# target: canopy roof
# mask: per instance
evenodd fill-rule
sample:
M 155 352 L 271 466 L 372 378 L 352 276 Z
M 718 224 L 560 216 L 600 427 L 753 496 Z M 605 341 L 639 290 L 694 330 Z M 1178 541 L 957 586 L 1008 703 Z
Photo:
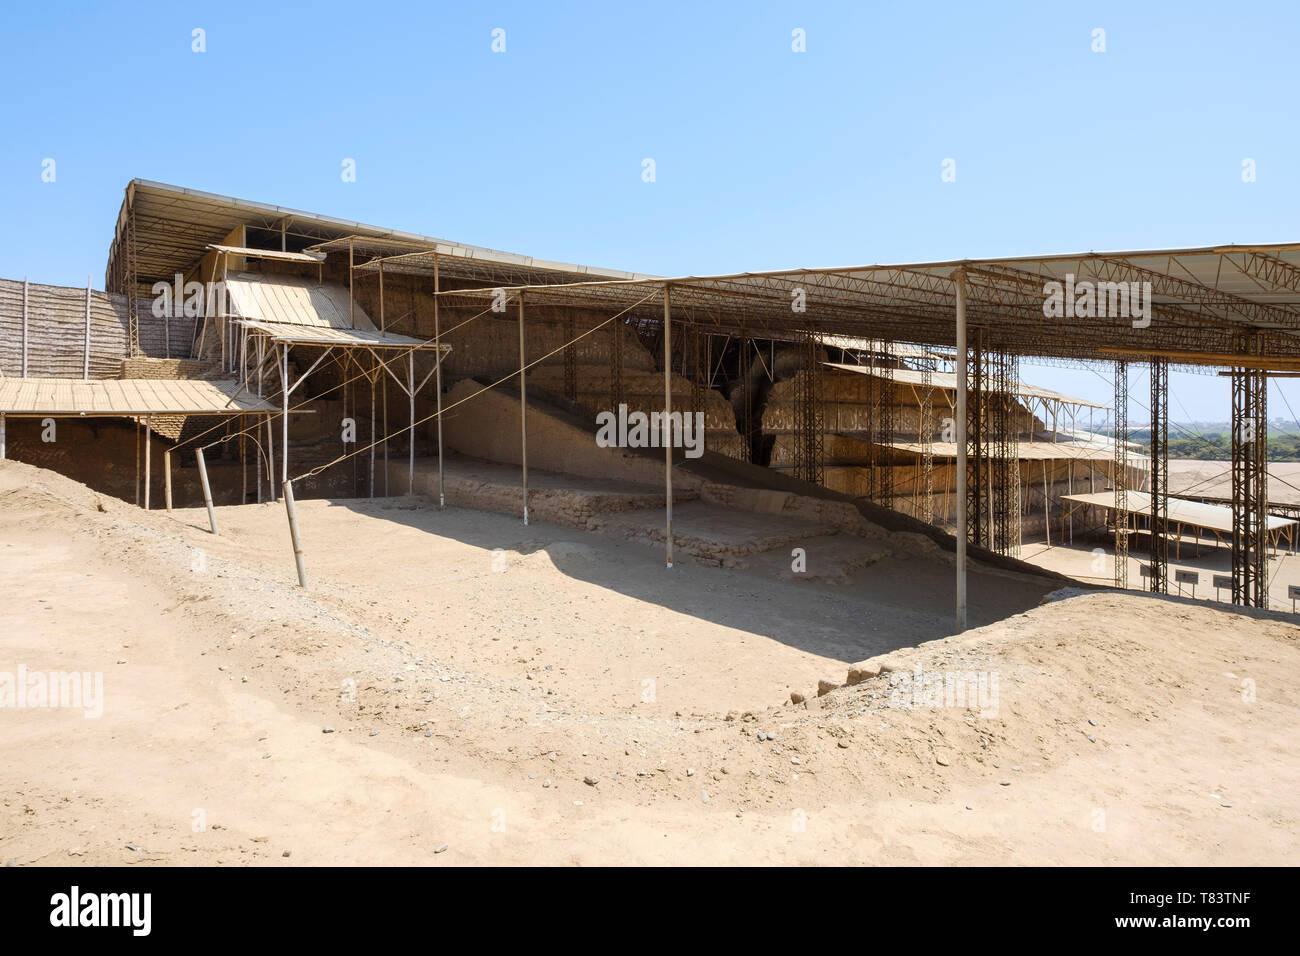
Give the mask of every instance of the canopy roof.
M 519 285 L 507 288 L 508 296 L 561 305 L 595 307 L 647 322 L 661 321 L 665 283 L 671 288 L 671 315 L 709 328 L 764 336 L 767 330 L 880 338 L 926 346 L 955 346 L 956 276 L 964 275 L 970 343 L 1023 355 L 1098 360 L 1167 358 L 1174 364 L 1259 367 L 1300 371 L 1300 243 L 946 261 L 579 283 Z M 1070 288 L 1082 295 L 1087 282 L 1096 293 L 1091 304 L 1070 296 L 1065 315 L 1048 315 L 1055 282 L 1064 301 Z M 441 290 L 448 302 L 475 305 L 492 292 L 482 289 Z M 1124 309 L 1118 293 L 1137 293 Z
M 392 349 L 429 351 L 440 350 L 444 355 L 453 351 L 451 346 L 398 334 L 381 332 L 377 330 L 347 329 L 247 320 L 235 320 L 252 331 L 263 333 L 278 343 L 343 348 Z
M 114 417 L 176 414 L 185 415 L 232 415 L 277 411 L 276 407 L 245 392 L 234 381 L 129 379 L 0 378 L 0 412 L 12 415 L 73 415 L 91 417 Z
M 1109 406 L 1020 382 L 1017 382 L 1015 393 L 1018 397 L 1033 398 L 1057 404 L 1105 409 Z M 927 383 L 927 373 L 909 368 L 890 368 L 887 376 L 899 384 L 920 386 Z M 932 387 L 954 392 L 957 387 L 957 375 L 951 372 L 931 371 L 928 375 L 928 384 Z M 877 367 L 843 363 L 823 362 L 824 366 L 842 371 L 884 378 L 885 372 Z
M 1233 530 L 1233 511 L 1231 507 L 1212 505 L 1169 496 L 1167 503 L 1167 520 L 1172 524 L 1176 523 L 1231 534 Z M 1066 500 L 1080 504 L 1111 509 L 1115 508 L 1115 496 L 1113 492 L 1061 496 Z M 1151 516 L 1151 496 L 1146 492 L 1127 491 L 1127 513 Z M 1267 530 L 1273 531 L 1297 524 L 1294 519 L 1268 515 L 1266 519 Z
M 224 243 L 231 231 L 240 226 L 285 233 L 294 240 L 289 252 L 332 240 L 345 240 L 319 251 L 342 252 L 345 258 L 347 237 L 378 243 L 368 255 L 437 251 L 442 259 L 465 259 L 475 264 L 476 274 L 494 282 L 540 281 L 540 277 L 552 272 L 561 272 L 570 280 L 643 278 L 637 273 L 540 261 L 506 252 L 358 222 L 136 178 L 128 184 L 117 221 L 106 270 L 107 288 L 114 289 L 113 276 L 133 273 L 137 282 L 170 281 L 176 272 L 184 273 L 198 262 L 211 245 Z M 262 250 L 258 254 L 268 258 L 273 250 Z

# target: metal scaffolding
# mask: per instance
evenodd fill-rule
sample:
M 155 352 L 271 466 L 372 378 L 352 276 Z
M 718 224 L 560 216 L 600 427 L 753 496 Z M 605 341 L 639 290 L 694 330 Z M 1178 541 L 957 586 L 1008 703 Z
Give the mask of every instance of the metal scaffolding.
M 1162 359 L 1153 359 L 1150 364 L 1151 393 L 1150 414 L 1150 449 L 1149 492 L 1152 499 L 1149 534 L 1150 573 L 1149 588 L 1155 592 L 1167 593 L 1168 586 L 1168 362 Z
M 1020 481 L 1018 423 L 1020 407 L 1017 397 L 1019 361 L 1015 354 L 999 349 L 988 353 L 988 387 L 986 395 L 989 416 L 987 434 L 988 472 L 990 487 L 990 528 L 992 549 L 1004 554 L 1018 554 L 1020 549 Z
M 1128 403 L 1128 390 L 1127 361 L 1121 360 L 1115 363 L 1114 381 L 1113 438 L 1114 523 L 1115 545 L 1114 568 L 1114 583 L 1117 588 L 1128 588 L 1129 517 L 1127 493 L 1129 480 L 1127 407 Z
M 744 439 L 742 443 L 742 456 L 744 461 L 753 461 L 753 414 L 754 404 L 751 356 L 752 341 L 742 325 L 738 346 L 737 375 L 742 390 L 741 413 L 739 427 Z
M 921 375 L 922 379 L 919 394 L 919 416 L 918 439 L 921 449 L 920 514 L 922 519 L 928 523 L 934 523 L 934 455 L 933 398 L 932 369 L 928 359 L 921 363 Z
M 819 485 L 824 484 L 824 430 L 821 385 L 821 347 L 812 332 L 805 332 L 802 338 L 803 368 L 795 378 L 794 477 Z
M 986 401 L 987 387 L 984 350 L 984 329 L 971 327 L 968 338 L 969 349 L 965 430 L 966 434 L 966 496 L 967 540 L 978 545 L 987 545 L 989 528 L 987 475 L 987 438 L 984 426 L 987 418 Z
M 574 310 L 566 309 L 564 315 L 565 340 L 569 343 L 563 352 L 564 368 L 564 398 L 571 402 L 577 402 L 577 358 L 576 354 L 577 346 L 576 340 L 577 336 Z
M 611 333 L 611 364 L 610 393 L 610 409 L 616 412 L 625 401 L 623 370 L 622 338 L 624 322 L 621 318 L 612 322 Z
M 880 341 L 878 352 L 873 352 L 871 363 L 873 374 L 871 378 L 872 397 L 870 458 L 871 496 L 873 501 L 886 507 L 893 507 L 895 490 L 891 449 L 895 439 L 897 405 L 894 378 L 895 360 L 890 341 Z
M 1267 537 L 1268 492 L 1267 486 L 1267 375 L 1260 369 L 1233 368 L 1231 376 L 1232 406 L 1232 581 L 1233 603 L 1245 606 L 1268 608 Z

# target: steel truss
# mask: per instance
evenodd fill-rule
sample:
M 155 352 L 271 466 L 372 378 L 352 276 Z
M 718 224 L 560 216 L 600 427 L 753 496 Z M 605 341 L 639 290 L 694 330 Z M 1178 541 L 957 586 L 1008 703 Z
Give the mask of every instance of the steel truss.
M 1020 483 L 1018 422 L 1019 402 L 1016 396 L 1019 382 L 1017 355 L 1001 350 L 993 350 L 988 355 L 988 386 L 986 392 L 988 408 L 987 435 L 988 472 L 990 486 L 990 528 L 992 549 L 1003 554 L 1018 554 L 1020 549 Z
M 1232 508 L 1233 512 L 1232 561 L 1233 602 L 1239 605 L 1268 608 L 1267 538 L 1268 493 L 1267 458 L 1267 374 L 1261 370 L 1234 368 L 1232 372 Z
M 577 359 L 577 335 L 574 309 L 565 309 L 564 314 L 565 341 L 569 343 L 563 352 L 564 370 L 564 396 L 568 401 L 577 402 L 577 375 L 576 371 Z
M 824 484 L 824 430 L 821 385 L 821 348 L 812 332 L 805 332 L 801 346 L 804 358 L 802 372 L 795 377 L 796 388 L 794 424 L 794 477 L 819 485 Z
M 1150 411 L 1150 473 L 1149 484 L 1152 507 L 1150 518 L 1150 570 L 1149 587 L 1151 591 L 1164 593 L 1168 591 L 1168 469 L 1167 465 L 1168 413 L 1168 361 L 1157 359 L 1150 363 L 1151 394 Z
M 870 427 L 869 461 L 871 481 L 871 500 L 886 507 L 893 507 L 895 491 L 891 447 L 895 437 L 897 410 L 894 383 L 894 358 L 891 343 L 883 340 L 879 346 L 879 354 L 873 353 L 871 363 L 874 374 L 870 376 L 872 404 Z
M 1114 559 L 1114 585 L 1118 588 L 1128 588 L 1129 521 L 1127 490 L 1129 481 L 1128 443 L 1128 362 L 1116 361 L 1114 379 L 1114 399 L 1113 458 L 1115 554 Z
M 920 367 L 922 378 L 919 395 L 919 417 L 918 438 L 921 448 L 920 517 L 927 523 L 934 523 L 934 449 L 932 368 L 929 360 L 924 360 Z
M 989 532 L 987 437 L 984 425 L 987 419 L 987 395 L 988 385 L 985 366 L 984 345 L 984 329 L 972 328 L 969 335 L 969 349 L 966 435 L 967 439 L 967 539 L 973 543 L 987 546 Z

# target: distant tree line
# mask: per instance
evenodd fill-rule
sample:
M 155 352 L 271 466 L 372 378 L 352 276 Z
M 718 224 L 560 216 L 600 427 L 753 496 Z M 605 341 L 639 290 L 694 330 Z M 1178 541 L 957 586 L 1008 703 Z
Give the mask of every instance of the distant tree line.
M 1227 428 L 1191 432 L 1184 426 L 1171 426 L 1168 441 L 1168 457 L 1180 459 L 1227 461 L 1231 459 L 1231 431 Z M 1300 431 L 1290 430 L 1274 430 L 1271 426 L 1268 436 L 1268 460 L 1276 462 L 1300 462 Z M 1129 439 L 1132 444 L 1140 446 L 1150 452 L 1150 433 L 1148 428 L 1129 430 Z

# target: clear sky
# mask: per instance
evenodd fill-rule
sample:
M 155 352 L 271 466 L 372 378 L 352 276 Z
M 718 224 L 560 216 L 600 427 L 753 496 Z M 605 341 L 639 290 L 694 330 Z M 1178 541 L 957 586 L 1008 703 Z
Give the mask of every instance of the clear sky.
M 113 222 L 127 181 L 139 177 L 547 258 L 667 275 L 1003 255 L 1300 240 L 1300 126 L 1295 122 L 1300 5 L 1295 3 L 1039 3 L 228 3 L 8 4 L 0 23 L 0 83 L 5 107 L 0 176 L 0 276 L 60 284 L 101 283 Z M 1221 378 L 1173 374 L 1171 418 L 1226 420 L 1229 390 Z M 1022 378 L 1106 401 L 1110 379 L 1091 370 L 1024 367 Z M 1145 378 L 1135 378 L 1131 419 L 1146 420 Z M 1270 417 L 1294 418 L 1275 387 Z M 1300 386 L 1283 384 L 1286 400 L 1300 410 Z M 941 181 L 943 160 L 955 160 L 956 182 Z M 356 182 L 340 176 L 344 159 L 356 160 Z M 1244 159 L 1255 160 L 1256 181 L 1242 182 Z M 791 50 L 796 28 L 806 35 L 806 53 Z M 646 158 L 655 160 L 655 182 L 642 181 Z M 492 51 L 495 29 L 504 30 L 505 52 Z M 55 182 L 41 180 L 47 159 L 55 160 Z M 206 52 L 193 52 L 195 29 L 203 30 Z M 1105 52 L 1094 52 L 1096 29 L 1104 30 Z

